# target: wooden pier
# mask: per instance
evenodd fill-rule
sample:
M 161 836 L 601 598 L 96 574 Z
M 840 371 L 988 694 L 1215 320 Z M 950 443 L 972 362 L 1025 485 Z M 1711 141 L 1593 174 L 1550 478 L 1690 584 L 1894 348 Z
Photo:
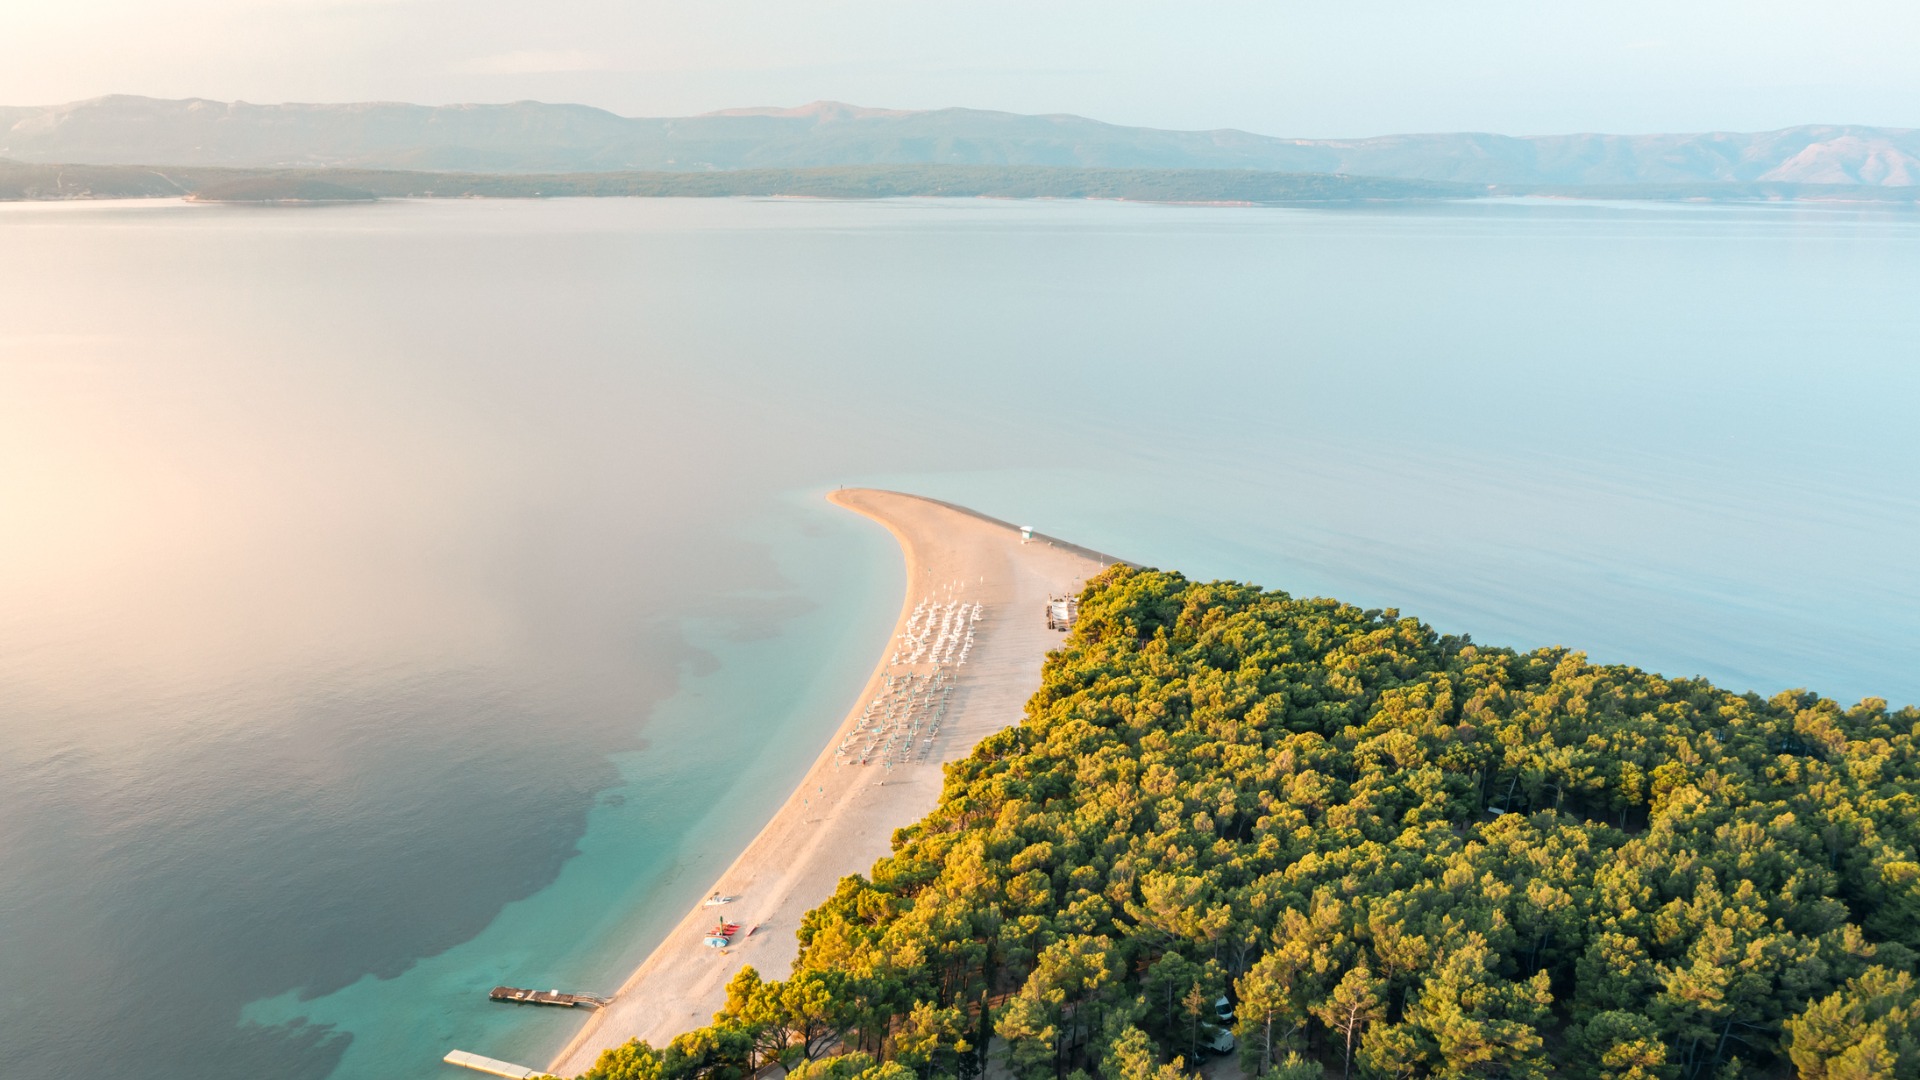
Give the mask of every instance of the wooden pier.
M 538 1005 L 571 1008 L 580 1006 L 601 1007 L 609 1003 L 610 999 L 586 994 L 566 993 L 555 990 L 541 991 L 504 986 L 497 986 L 488 993 L 491 1000 L 504 1003 Z
M 446 1063 L 513 1080 L 534 1080 L 549 1074 L 523 1066 L 490 1058 L 460 1050 L 452 1050 L 442 1058 Z

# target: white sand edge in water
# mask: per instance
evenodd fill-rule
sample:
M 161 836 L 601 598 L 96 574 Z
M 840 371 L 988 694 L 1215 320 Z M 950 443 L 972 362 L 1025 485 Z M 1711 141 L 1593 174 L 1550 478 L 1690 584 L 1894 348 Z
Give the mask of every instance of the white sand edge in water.
M 587 1071 L 603 1051 L 637 1037 L 661 1048 L 676 1034 L 704 1025 L 724 1004 L 726 984 L 749 963 L 769 979 L 785 978 L 798 952 L 797 930 L 805 913 L 830 897 L 842 877 L 866 871 L 890 851 L 893 832 L 921 819 L 938 803 L 945 763 L 966 756 L 983 737 L 1018 722 L 1028 698 L 1039 688 L 1041 661 L 1063 636 L 1046 626 L 1045 605 L 1049 595 L 1073 593 L 1114 559 L 1041 537 L 1024 544 L 1016 528 L 950 505 L 912 495 L 867 489 L 841 489 L 827 498 L 886 527 L 899 541 L 906 561 L 908 590 L 886 654 L 799 787 L 709 891 L 739 898 L 721 907 L 695 906 L 548 1067 L 556 1075 L 570 1077 Z M 893 675 L 934 671 L 931 663 L 894 662 L 909 622 L 921 602 L 980 604 L 965 662 L 940 665 L 952 682 L 937 735 L 919 731 L 904 763 L 883 767 L 880 753 L 858 765 L 860 739 L 848 756 L 836 754 Z M 705 932 L 722 918 L 759 930 L 723 951 L 705 945 Z

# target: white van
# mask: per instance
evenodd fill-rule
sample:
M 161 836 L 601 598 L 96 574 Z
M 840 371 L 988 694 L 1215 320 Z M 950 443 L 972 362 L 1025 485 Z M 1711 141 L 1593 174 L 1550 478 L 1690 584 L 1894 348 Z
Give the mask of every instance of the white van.
M 1218 1028 L 1212 1039 L 1207 1043 L 1208 1049 L 1218 1054 L 1229 1054 L 1234 1051 L 1236 1044 L 1234 1035 L 1230 1029 L 1236 1018 L 1228 998 L 1223 994 L 1214 1002 L 1215 1014 L 1214 1022 Z

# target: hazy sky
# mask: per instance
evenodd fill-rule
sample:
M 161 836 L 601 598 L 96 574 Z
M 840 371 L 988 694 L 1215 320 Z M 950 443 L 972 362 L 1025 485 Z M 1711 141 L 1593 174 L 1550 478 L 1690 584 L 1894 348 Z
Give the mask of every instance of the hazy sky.
M 1816 121 L 1920 127 L 1920 5 L 1908 0 L 1659 0 L 1435 0 L 1188 3 L 968 0 L 679 0 L 0 0 L 0 104 L 46 104 L 116 92 L 252 100 L 579 101 L 630 115 L 675 115 L 743 105 L 794 104 L 825 98 L 907 109 L 959 105 L 1029 112 L 1072 112 L 1122 123 L 1185 128 L 1236 127 L 1274 135 L 1332 136 L 1427 130 L 1483 130 L 1507 132 L 1763 129 Z

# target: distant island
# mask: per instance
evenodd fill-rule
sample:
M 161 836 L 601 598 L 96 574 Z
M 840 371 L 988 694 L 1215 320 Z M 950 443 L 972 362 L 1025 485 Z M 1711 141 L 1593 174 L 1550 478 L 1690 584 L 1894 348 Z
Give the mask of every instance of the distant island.
M 1115 565 L 1085 587 L 1072 636 L 1049 657 L 1024 717 L 949 767 L 937 808 L 801 921 L 798 958 L 783 979 L 740 970 L 713 1022 L 658 1046 L 633 1042 L 602 1055 L 590 1080 L 732 1080 L 768 1068 L 800 1080 L 979 1078 L 989 1054 L 1017 1080 L 1175 1080 L 1214 1053 L 1234 1053 L 1249 1075 L 1299 1080 L 1329 1076 L 1578 1078 L 1901 1077 L 1920 1068 L 1920 813 L 1920 711 L 1871 699 L 1849 709 L 1797 690 L 1766 699 L 1547 649 L 1521 653 L 1443 634 L 1401 613 Z
M 1177 131 L 1121 126 L 1070 115 L 1032 116 L 972 109 L 888 110 L 822 102 L 791 109 L 742 109 L 678 118 L 631 118 L 584 106 L 539 103 L 432 106 L 385 103 L 263 105 L 118 95 L 45 107 L 0 107 L 0 199 L 206 197 L 212 185 L 274 177 L 338 184 L 380 197 L 715 196 L 1117 198 L 1172 202 L 1271 203 L 1537 195 L 1577 198 L 1920 201 L 1920 130 L 1812 124 L 1762 133 L 1507 136 L 1482 133 L 1404 134 L 1351 139 L 1287 139 L 1233 130 Z
M 1214 205 L 1294 205 L 1529 196 L 1573 198 L 1742 201 L 1825 200 L 1892 203 L 1920 203 L 1920 188 L 1784 183 L 1642 185 L 1623 187 L 1495 186 L 1346 175 L 1217 169 L 1108 169 L 1027 166 L 877 165 L 803 169 L 746 169 L 708 172 L 518 173 L 454 173 L 333 168 L 305 170 L 36 164 L 0 160 L 0 200 L 190 198 L 209 202 L 360 201 L 377 198 L 726 197 L 798 197 L 840 199 L 947 197 L 1030 199 L 1102 199 Z
M 343 168 L 475 173 L 693 172 L 890 165 L 953 165 L 1117 169 L 1214 169 L 1361 176 L 1467 184 L 1574 187 L 1600 185 L 1795 184 L 1907 187 L 1920 185 L 1920 130 L 1815 123 L 1768 132 L 1505 135 L 1476 132 L 1397 134 L 1335 139 L 1298 139 L 1231 130 L 1181 131 L 1116 125 L 1074 115 L 1031 115 L 963 108 L 896 110 L 821 101 L 795 108 L 736 109 L 688 117 L 633 118 L 582 105 L 531 102 L 423 106 L 399 103 L 261 104 L 116 95 L 57 105 L 0 108 L 0 158 L 47 164 L 100 164 L 266 168 Z
M 963 166 L 868 166 L 810 169 L 757 169 L 699 173 L 667 172 L 545 174 L 474 174 L 340 169 L 276 170 L 37 165 L 0 161 L 0 199 L 54 199 L 192 197 L 204 201 L 272 201 L 284 199 L 630 197 L 799 197 L 861 199 L 917 196 L 1136 200 L 1162 202 L 1271 204 L 1478 197 L 1486 192 L 1466 185 L 1356 177 L 1230 170 L 1152 170 Z

